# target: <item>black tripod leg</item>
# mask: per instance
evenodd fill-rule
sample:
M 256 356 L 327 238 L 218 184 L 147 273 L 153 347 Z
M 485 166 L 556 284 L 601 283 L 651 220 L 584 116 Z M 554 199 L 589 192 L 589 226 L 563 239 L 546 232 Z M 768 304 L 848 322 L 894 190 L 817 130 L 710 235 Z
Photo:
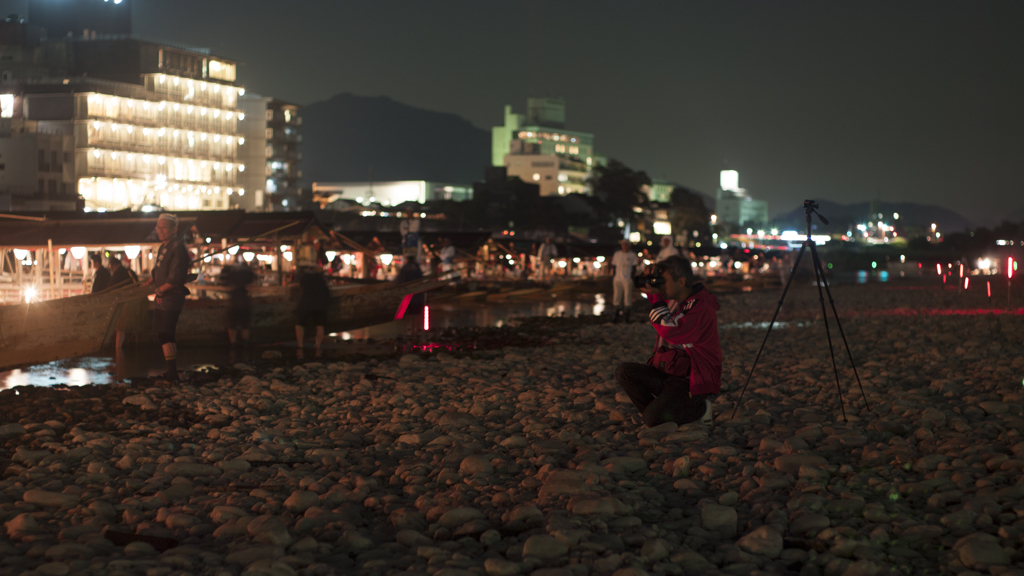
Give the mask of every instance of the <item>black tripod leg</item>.
M 865 407 L 869 412 L 873 412 L 869 404 L 858 373 L 847 339 L 843 330 L 829 286 L 822 274 L 822 279 L 825 291 L 828 296 L 829 301 L 846 350 L 860 390 L 865 403 Z
M 806 243 L 801 247 L 781 296 L 775 312 L 769 325 L 767 332 L 760 348 L 756 356 L 754 363 L 738 398 L 731 418 L 735 418 L 739 406 L 746 389 L 757 366 L 760 357 L 766 344 L 778 315 L 784 302 L 787 293 L 794 278 L 800 262 L 806 248 Z
M 844 422 L 848 421 L 847 420 L 836 360 L 830 332 L 822 287 L 822 281 L 824 274 L 815 246 L 812 242 L 810 245 L 816 280 L 826 333 L 837 386 L 837 390 Z

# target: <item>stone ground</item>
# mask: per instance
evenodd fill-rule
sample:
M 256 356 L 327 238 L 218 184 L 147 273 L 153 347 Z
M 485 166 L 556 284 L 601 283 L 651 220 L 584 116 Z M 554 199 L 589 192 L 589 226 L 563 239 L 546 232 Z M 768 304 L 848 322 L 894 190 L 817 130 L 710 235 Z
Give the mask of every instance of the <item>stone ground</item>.
M 647 430 L 612 378 L 619 361 L 644 361 L 652 343 L 649 325 L 557 320 L 538 346 L 300 363 L 273 360 L 202 375 L 176 388 L 146 384 L 8 390 L 0 395 L 0 517 L 7 539 L 0 539 L 0 575 L 363 574 L 538 576 L 725 574 L 871 575 L 876 574 L 1024 574 L 1024 418 L 1024 315 L 991 313 L 981 297 L 909 285 L 870 285 L 834 289 L 871 411 L 867 411 L 844 352 L 839 358 L 848 421 L 843 422 L 815 292 L 799 288 L 792 293 L 734 420 L 730 413 L 778 298 L 778 293 L 723 295 L 721 315 L 725 390 L 716 402 L 714 430 L 670 424 Z M 509 329 L 519 343 L 531 340 L 526 325 Z

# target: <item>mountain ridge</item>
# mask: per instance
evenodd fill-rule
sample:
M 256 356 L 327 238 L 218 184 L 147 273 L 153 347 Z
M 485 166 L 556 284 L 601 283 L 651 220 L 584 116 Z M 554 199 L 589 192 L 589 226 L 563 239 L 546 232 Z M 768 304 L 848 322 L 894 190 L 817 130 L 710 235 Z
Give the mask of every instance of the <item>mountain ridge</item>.
M 483 178 L 484 169 L 490 162 L 491 135 L 456 114 L 431 111 L 404 104 L 386 96 L 358 96 L 348 92 L 303 107 L 303 136 L 302 187 L 308 187 L 314 182 L 421 180 L 459 184 L 468 184 Z

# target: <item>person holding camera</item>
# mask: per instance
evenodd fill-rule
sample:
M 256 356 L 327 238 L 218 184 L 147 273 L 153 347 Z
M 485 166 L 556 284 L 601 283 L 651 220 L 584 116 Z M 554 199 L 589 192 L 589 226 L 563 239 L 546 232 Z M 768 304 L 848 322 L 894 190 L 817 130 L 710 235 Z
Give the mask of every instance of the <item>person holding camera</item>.
M 651 301 L 650 323 L 658 335 L 654 353 L 646 364 L 628 362 L 618 365 L 615 374 L 616 382 L 629 396 L 640 412 L 645 426 L 652 427 L 667 422 L 682 424 L 699 421 L 707 425 L 713 425 L 711 398 L 720 392 L 722 360 L 717 323 L 717 311 L 720 307 L 716 297 L 694 280 L 691 264 L 681 256 L 671 256 L 649 269 L 648 274 L 636 277 L 636 283 Z

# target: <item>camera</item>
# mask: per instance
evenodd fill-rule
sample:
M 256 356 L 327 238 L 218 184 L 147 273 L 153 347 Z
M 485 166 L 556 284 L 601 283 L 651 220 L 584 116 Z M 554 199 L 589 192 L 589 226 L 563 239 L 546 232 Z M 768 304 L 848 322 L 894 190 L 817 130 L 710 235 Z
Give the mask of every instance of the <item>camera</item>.
M 654 272 L 633 277 L 634 288 L 641 289 L 645 287 L 658 288 L 664 285 L 666 281 L 662 274 L 662 270 L 656 268 Z

